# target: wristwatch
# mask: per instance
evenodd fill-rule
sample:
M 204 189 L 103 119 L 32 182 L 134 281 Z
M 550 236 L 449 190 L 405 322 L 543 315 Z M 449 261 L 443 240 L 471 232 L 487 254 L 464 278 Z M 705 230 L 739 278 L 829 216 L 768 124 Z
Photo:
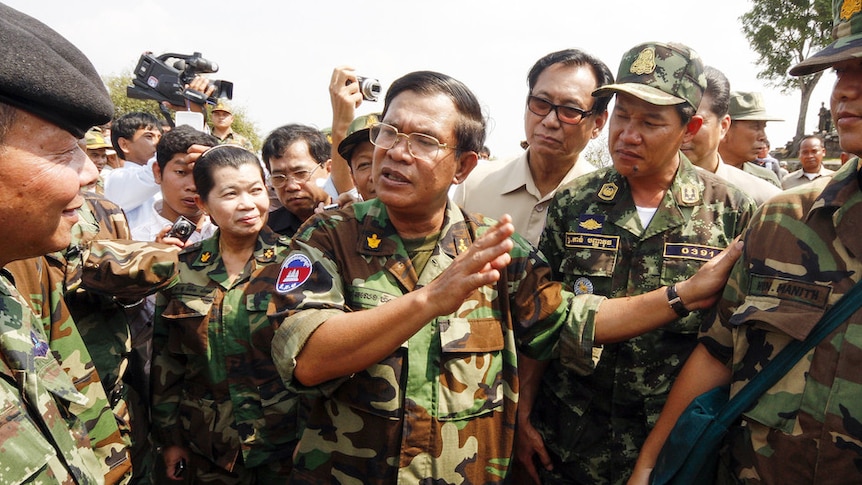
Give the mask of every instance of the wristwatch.
M 675 284 L 674 284 L 667 287 L 667 293 L 668 303 L 671 308 L 680 318 L 688 316 L 690 312 L 686 309 L 681 299 L 676 291 Z

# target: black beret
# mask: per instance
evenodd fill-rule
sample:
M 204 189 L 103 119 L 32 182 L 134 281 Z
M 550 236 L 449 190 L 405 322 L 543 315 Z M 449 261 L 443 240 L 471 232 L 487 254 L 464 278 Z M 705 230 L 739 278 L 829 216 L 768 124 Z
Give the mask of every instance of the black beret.
M 62 36 L 39 21 L 4 4 L 0 4 L 0 101 L 43 118 L 81 138 L 90 127 L 108 122 L 113 115 L 113 106 L 104 84 L 93 66 L 83 53 Z

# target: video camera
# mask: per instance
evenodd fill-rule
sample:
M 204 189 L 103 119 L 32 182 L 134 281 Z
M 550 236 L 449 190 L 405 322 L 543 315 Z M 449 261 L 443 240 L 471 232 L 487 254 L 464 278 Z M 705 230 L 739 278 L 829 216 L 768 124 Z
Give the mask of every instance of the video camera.
M 185 88 L 198 74 L 213 73 L 218 71 L 218 65 L 202 57 L 201 53 L 197 52 L 191 55 L 167 53 L 155 57 L 151 52 L 145 52 L 140 58 L 134 72 L 133 85 L 127 87 L 127 96 L 131 98 L 153 100 L 160 102 L 166 101 L 174 105 L 184 106 L 187 101 L 202 105 L 207 103 L 216 104 L 218 98 L 225 98 L 232 99 L 233 89 L 233 82 L 219 80 L 210 82 L 210 86 L 216 87 L 214 93 L 209 97 L 198 91 Z

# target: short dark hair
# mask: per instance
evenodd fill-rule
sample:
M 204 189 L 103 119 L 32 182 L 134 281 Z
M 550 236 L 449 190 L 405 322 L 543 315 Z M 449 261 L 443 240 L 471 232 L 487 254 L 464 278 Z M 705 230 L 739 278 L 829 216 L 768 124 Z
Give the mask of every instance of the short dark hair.
M 211 147 L 215 146 L 219 144 L 218 139 L 211 135 L 195 129 L 187 125 L 181 125 L 169 131 L 162 136 L 157 145 L 156 150 L 156 160 L 159 167 L 163 170 L 168 162 L 178 153 L 186 153 L 189 147 L 196 144 Z
M 480 103 L 476 97 L 466 85 L 450 76 L 441 73 L 430 71 L 416 71 L 405 75 L 393 82 L 387 91 L 382 117 L 385 117 L 393 99 L 398 95 L 406 91 L 424 95 L 437 94 L 443 94 L 450 98 L 453 102 L 459 115 L 455 128 L 456 144 L 456 154 L 467 152 L 479 152 L 484 144 L 486 123 Z
M 260 171 L 261 181 L 265 182 L 265 176 L 259 160 L 254 153 L 238 145 L 220 145 L 205 152 L 195 163 L 193 170 L 193 177 L 198 194 L 205 203 L 214 185 L 214 172 L 219 168 L 226 167 L 239 168 L 244 165 L 254 165 Z
M 675 105 L 676 110 L 680 117 L 682 125 L 687 125 L 691 120 L 696 113 L 696 108 L 690 104 L 686 102 Z
M 331 144 L 324 133 L 318 129 L 310 126 L 299 124 L 288 124 L 275 129 L 264 140 L 261 152 L 266 168 L 271 171 L 270 159 L 281 157 L 291 145 L 299 141 L 306 141 L 310 154 L 318 164 L 323 164 L 331 158 Z
M 532 93 L 540 75 L 549 67 L 556 64 L 584 66 L 590 66 L 596 79 L 597 88 L 614 83 L 614 76 L 606 64 L 596 57 L 578 49 L 565 49 L 548 54 L 541 58 L 533 65 L 528 74 L 527 80 L 530 93 Z M 593 110 L 597 115 L 606 111 L 611 97 L 608 96 L 595 98 Z
M 711 102 L 709 107 L 710 111 L 720 118 L 728 114 L 730 98 L 730 84 L 726 76 L 719 70 L 711 66 L 704 66 L 704 72 L 707 82 L 707 86 L 704 94 L 709 95 Z
M 158 118 L 149 113 L 143 112 L 130 112 L 118 118 L 112 122 L 111 129 L 111 142 L 114 149 L 119 157 L 125 160 L 125 156 L 119 145 L 119 139 L 123 138 L 131 140 L 139 129 L 153 129 L 157 130 L 161 133 L 161 124 Z
M 823 138 L 818 135 L 810 134 L 803 136 L 800 140 L 800 147 L 803 142 L 808 139 L 815 139 L 819 141 L 820 141 L 821 147 L 825 148 L 825 144 Z M 768 141 L 767 139 L 767 143 L 768 145 Z

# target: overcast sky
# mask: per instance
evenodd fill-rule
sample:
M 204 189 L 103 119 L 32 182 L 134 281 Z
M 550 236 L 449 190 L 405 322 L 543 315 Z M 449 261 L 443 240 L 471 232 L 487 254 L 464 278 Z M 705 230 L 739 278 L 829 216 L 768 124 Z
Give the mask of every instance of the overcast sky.
M 198 51 L 221 67 L 211 78 L 234 81 L 234 103 L 243 107 L 262 137 L 278 126 L 295 121 L 327 128 L 331 123 L 328 83 L 334 66 L 353 65 L 361 75 L 379 78 L 384 88 L 396 78 L 410 71 L 427 69 L 441 71 L 463 81 L 476 93 L 490 118 L 487 144 L 497 158 L 518 153 L 523 133 L 524 101 L 527 93 L 526 74 L 536 60 L 551 51 L 573 47 L 584 49 L 604 60 L 615 74 L 623 52 L 644 41 L 683 42 L 696 50 L 706 62 L 728 74 L 733 89 L 764 92 L 769 112 L 782 116 L 787 122 L 770 122 L 766 128 L 773 147 L 781 146 L 794 135 L 799 106 L 799 94 L 785 97 L 756 78 L 756 59 L 741 31 L 740 16 L 750 8 L 749 0 L 727 0 L 707 3 L 678 0 L 618 1 L 536 0 L 526 1 L 442 0 L 417 2 L 408 0 L 246 1 L 209 0 L 205 2 L 154 0 L 99 2 L 71 0 L 5 0 L 7 4 L 39 19 L 71 40 L 89 57 L 102 75 L 117 75 L 133 69 L 142 51 L 189 53 Z M 806 131 L 814 130 L 821 101 L 827 102 L 834 75 L 825 74 L 811 100 Z M 364 103 L 357 111 L 361 114 L 382 110 L 382 103 Z

